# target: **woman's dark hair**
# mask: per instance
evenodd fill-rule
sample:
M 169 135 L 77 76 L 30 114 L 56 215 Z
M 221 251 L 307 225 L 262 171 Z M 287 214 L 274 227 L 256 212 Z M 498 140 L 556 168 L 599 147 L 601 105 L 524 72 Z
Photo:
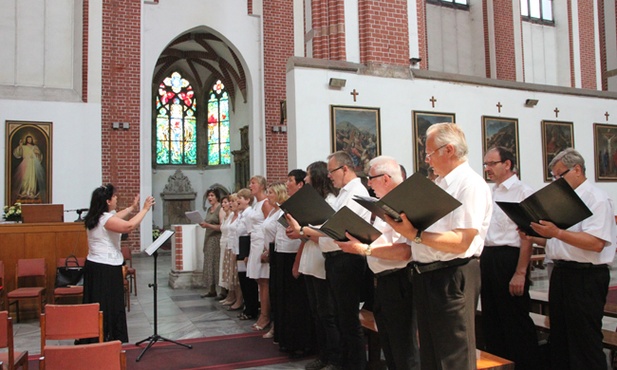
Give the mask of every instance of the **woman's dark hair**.
M 206 197 L 211 193 L 214 195 L 217 200 L 217 202 L 219 202 L 221 201 L 221 197 L 219 189 L 215 188 L 211 188 L 206 191 Z
M 109 200 L 113 197 L 114 193 L 114 186 L 111 184 L 107 184 L 99 187 L 94 190 L 92 194 L 90 206 L 87 214 L 84 219 L 85 227 L 89 230 L 93 229 L 98 225 L 101 215 L 109 210 L 107 202 Z
M 325 199 L 328 195 L 328 194 L 332 194 L 336 195 L 336 190 L 328 176 L 327 163 L 322 161 L 312 162 L 307 168 L 307 171 L 310 176 L 310 185 Z

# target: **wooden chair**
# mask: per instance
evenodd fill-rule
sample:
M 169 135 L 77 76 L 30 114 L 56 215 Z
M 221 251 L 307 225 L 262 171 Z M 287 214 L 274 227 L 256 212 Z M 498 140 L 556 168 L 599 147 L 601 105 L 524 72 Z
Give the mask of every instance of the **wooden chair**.
M 39 369 L 44 370 L 81 370 L 85 369 L 92 370 L 126 370 L 126 352 L 122 349 L 122 345 L 120 341 L 109 341 L 111 342 L 98 343 L 74 346 L 47 346 L 41 352 L 42 357 L 39 358 Z
M 130 283 L 129 286 L 132 290 L 135 296 L 137 296 L 136 270 L 132 265 L 132 254 L 128 246 L 122 246 L 121 249 L 125 263 L 125 266 L 128 261 L 127 272 L 127 277 Z
M 52 299 L 53 304 L 57 303 L 58 300 L 62 298 L 73 297 L 83 297 L 83 286 L 71 286 L 69 287 L 56 287 L 53 292 Z M 58 258 L 57 261 L 56 267 L 61 267 L 65 266 L 66 262 L 66 258 Z M 85 263 L 85 258 L 82 257 L 77 259 L 79 266 L 83 267 Z
M 128 273 L 128 266 L 124 265 L 126 266 L 122 266 L 123 278 L 124 299 L 125 303 L 125 307 L 127 307 L 127 311 L 130 312 L 130 283 L 127 277 Z
M 28 370 L 28 351 L 20 352 L 14 352 L 13 335 L 13 328 L 12 321 L 7 311 L 0 311 L 0 348 L 8 348 L 8 351 L 0 353 L 0 362 L 4 365 L 8 365 L 1 368 L 10 370 L 22 368 L 20 369 Z
M 45 312 L 40 315 L 41 340 L 41 349 L 46 348 L 46 340 L 60 340 L 73 339 L 98 338 L 99 342 L 103 342 L 103 315 L 98 302 L 89 304 L 67 305 L 46 305 Z
M 23 300 L 36 300 L 38 310 L 37 315 L 42 313 L 47 282 L 46 277 L 46 268 L 45 259 L 41 258 L 33 259 L 19 259 L 17 262 L 15 282 L 16 288 L 7 294 L 9 305 L 16 304 L 17 323 L 20 321 L 19 302 Z

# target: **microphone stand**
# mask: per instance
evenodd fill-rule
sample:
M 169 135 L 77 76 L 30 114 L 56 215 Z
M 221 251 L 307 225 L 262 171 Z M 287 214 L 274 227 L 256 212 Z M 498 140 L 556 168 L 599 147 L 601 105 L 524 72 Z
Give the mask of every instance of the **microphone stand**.
M 166 338 L 159 335 L 157 329 L 157 267 L 157 263 L 158 251 L 154 251 L 152 255 L 154 258 L 154 283 L 149 284 L 147 285 L 153 289 L 154 303 L 153 309 L 154 313 L 154 334 L 136 343 L 136 346 L 138 346 L 142 343 L 148 341 L 148 344 L 136 359 L 136 362 L 139 362 L 142 357 L 148 349 L 149 349 L 158 341 L 164 341 L 172 343 L 192 350 L 192 346 L 185 344 Z

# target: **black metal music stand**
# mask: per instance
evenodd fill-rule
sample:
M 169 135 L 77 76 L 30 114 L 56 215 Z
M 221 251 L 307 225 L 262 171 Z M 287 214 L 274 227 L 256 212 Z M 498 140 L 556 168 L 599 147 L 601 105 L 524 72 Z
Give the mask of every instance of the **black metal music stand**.
M 185 344 L 166 338 L 159 335 L 157 329 L 157 266 L 158 248 L 174 233 L 170 231 L 165 231 L 153 244 L 146 248 L 145 252 L 154 257 L 154 283 L 148 284 L 149 287 L 153 288 L 154 304 L 153 308 L 154 312 L 154 334 L 134 344 L 138 346 L 142 343 L 148 341 L 148 344 L 136 359 L 138 363 L 142 357 L 148 349 L 149 349 L 158 341 L 163 341 L 172 343 L 192 350 L 192 346 Z

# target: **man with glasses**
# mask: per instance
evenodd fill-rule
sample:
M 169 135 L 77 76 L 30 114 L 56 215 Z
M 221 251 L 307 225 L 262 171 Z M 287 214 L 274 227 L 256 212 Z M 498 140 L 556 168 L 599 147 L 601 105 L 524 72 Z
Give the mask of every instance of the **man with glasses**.
M 482 326 L 487 352 L 514 361 L 517 369 L 535 369 L 540 367 L 538 343 L 535 325 L 529 315 L 531 303 L 529 293 L 530 281 L 528 268 L 532 250 L 532 242 L 519 237 L 516 224 L 494 203 L 491 221 L 486 237 L 484 248 L 480 259 L 481 273 L 481 288 Z M 518 179 L 516 172 L 516 163 L 513 153 L 502 147 L 495 147 L 488 150 L 484 157 L 484 169 L 489 179 L 495 183 L 492 192 L 492 201 L 520 202 L 533 193 L 532 189 Z
M 593 215 L 567 229 L 560 229 L 550 221 L 541 220 L 537 223 L 531 223 L 532 229 L 544 238 L 526 237 L 531 241 L 546 246 L 546 256 L 555 262 L 550 281 L 549 292 L 551 332 L 550 339 L 551 367 L 555 369 L 597 369 L 606 368 L 606 357 L 603 351 L 602 338 L 602 319 L 610 278 L 609 265 L 614 259 L 617 233 L 613 202 L 606 192 L 598 188 L 588 181 L 585 174 L 585 160 L 574 148 L 568 148 L 556 155 L 549 165 L 554 178 L 564 178 L 591 211 Z
M 341 368 L 359 370 L 366 369 L 366 352 L 363 333 L 358 314 L 361 295 L 365 287 L 366 260 L 364 256 L 343 252 L 337 244 L 330 238 L 318 231 L 307 227 L 300 227 L 293 218 L 288 218 L 290 225 L 301 236 L 318 238 L 320 247 L 325 257 L 326 281 L 331 289 L 341 336 L 342 364 L 329 364 L 328 370 Z M 369 222 L 371 214 L 368 210 L 352 199 L 354 195 L 368 196 L 368 192 L 354 171 L 353 161 L 349 154 L 343 151 L 338 151 L 328 156 L 327 164 L 328 176 L 331 180 L 334 187 L 341 189 L 333 205 L 335 212 L 345 206 Z
M 367 256 L 368 265 L 375 275 L 374 304 L 373 311 L 383 352 L 389 369 L 420 369 L 420 361 L 417 337 L 417 326 L 415 308 L 413 304 L 412 285 L 409 279 L 410 270 L 408 265 L 411 260 L 411 252 L 410 241 L 395 231 L 382 219 L 376 218 L 373 225 L 382 232 L 381 236 L 370 245 L 363 244 L 352 236 L 348 234 L 349 242 L 337 242 L 343 251 Z M 380 156 L 371 160 L 368 178 L 368 183 L 377 196 L 381 198 L 399 185 L 403 180 L 400 166 L 394 158 L 384 156 Z
M 467 161 L 468 146 L 460 125 L 448 123 L 439 123 L 428 127 L 426 144 L 426 161 L 438 176 L 435 183 L 463 204 L 424 231 L 416 229 L 403 214 L 400 224 L 388 217 L 388 225 L 412 241 L 412 253 L 414 261 L 413 283 L 414 299 L 417 309 L 422 369 L 476 369 L 475 315 L 480 288 L 480 272 L 478 258 L 482 250 L 492 211 L 490 190 L 483 177 L 472 170 Z

